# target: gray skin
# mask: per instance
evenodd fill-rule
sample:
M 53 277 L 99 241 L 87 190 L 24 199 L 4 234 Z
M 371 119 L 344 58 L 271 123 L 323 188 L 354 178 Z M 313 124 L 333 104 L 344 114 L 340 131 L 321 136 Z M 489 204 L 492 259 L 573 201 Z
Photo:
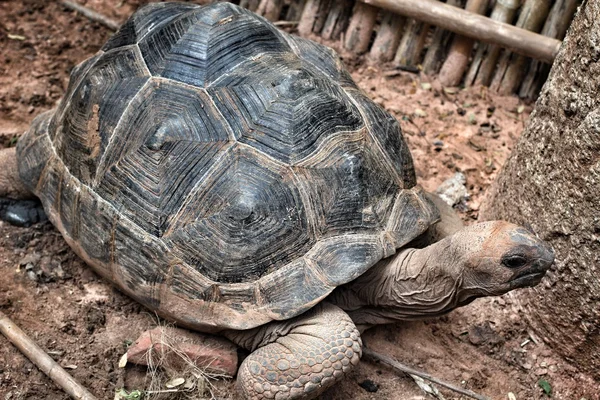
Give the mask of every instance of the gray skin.
M 479 297 L 502 295 L 510 290 L 537 285 L 554 261 L 553 250 L 528 230 L 504 221 L 486 222 L 464 227 L 453 211 L 438 198 L 431 195 L 441 214 L 441 221 L 395 255 L 381 261 L 364 274 L 351 282 L 338 288 L 322 302 L 300 316 L 288 320 L 273 322 L 250 330 L 222 331 L 223 335 L 238 345 L 252 351 L 239 368 L 237 380 L 238 389 L 246 399 L 309 399 L 314 398 L 338 381 L 358 363 L 362 352 L 360 332 L 375 325 L 440 316 Z M 18 179 L 14 150 L 0 151 L 0 196 L 21 199 L 32 197 Z M 15 216 L 25 221 L 28 215 L 24 214 Z

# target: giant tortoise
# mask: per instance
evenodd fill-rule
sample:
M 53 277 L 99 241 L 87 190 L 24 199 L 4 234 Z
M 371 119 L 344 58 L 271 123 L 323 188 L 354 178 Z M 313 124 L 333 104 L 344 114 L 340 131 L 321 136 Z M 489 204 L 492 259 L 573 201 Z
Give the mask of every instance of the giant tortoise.
M 202 332 L 218 332 L 251 352 L 238 370 L 237 385 L 247 399 L 294 399 L 315 397 L 353 368 L 361 356 L 360 331 L 373 325 L 441 315 L 476 298 L 537 284 L 554 260 L 552 250 L 524 228 L 500 221 L 481 223 L 456 231 L 443 225 L 454 217 L 417 184 L 412 159 L 397 121 L 358 88 L 332 49 L 280 31 L 266 20 L 232 4 L 153 3 L 138 10 L 98 53 L 73 69 L 67 92 L 57 108 L 37 117 L 14 151 L 1 152 L 0 193 L 17 198 L 33 194 L 40 199 L 48 217 L 75 252 L 101 275 L 143 305 L 177 324 Z M 423 247 L 408 245 L 418 238 Z

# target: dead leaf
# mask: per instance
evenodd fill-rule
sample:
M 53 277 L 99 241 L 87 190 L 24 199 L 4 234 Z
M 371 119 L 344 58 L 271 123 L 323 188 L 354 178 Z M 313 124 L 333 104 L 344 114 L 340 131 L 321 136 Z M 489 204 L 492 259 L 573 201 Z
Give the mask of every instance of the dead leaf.
M 165 383 L 165 386 L 170 389 L 177 387 L 185 383 L 185 379 L 180 377 L 181 378 L 175 378 Z
M 127 357 L 127 353 L 126 353 L 121 356 L 118 363 L 118 368 L 125 368 L 128 361 Z

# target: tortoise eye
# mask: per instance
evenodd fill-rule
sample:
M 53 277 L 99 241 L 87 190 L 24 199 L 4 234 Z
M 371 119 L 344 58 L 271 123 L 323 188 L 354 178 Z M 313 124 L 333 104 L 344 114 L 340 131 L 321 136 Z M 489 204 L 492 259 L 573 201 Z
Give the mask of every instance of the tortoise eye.
M 512 255 L 510 256 L 504 257 L 502 261 L 502 264 L 509 268 L 514 269 L 522 267 L 526 265 L 528 260 L 524 257 L 519 255 Z

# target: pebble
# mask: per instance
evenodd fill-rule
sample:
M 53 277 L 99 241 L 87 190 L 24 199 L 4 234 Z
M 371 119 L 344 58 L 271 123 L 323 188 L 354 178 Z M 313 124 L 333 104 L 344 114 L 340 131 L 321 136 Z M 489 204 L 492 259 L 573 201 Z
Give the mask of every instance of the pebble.
M 377 392 L 379 388 L 379 385 L 369 379 L 366 379 L 358 384 L 361 387 L 368 392 L 373 393 Z
M 450 178 L 444 181 L 436 190 L 436 194 L 444 201 L 449 205 L 452 206 L 459 203 L 468 196 L 468 191 L 465 185 L 467 181 L 463 173 L 457 172 Z

